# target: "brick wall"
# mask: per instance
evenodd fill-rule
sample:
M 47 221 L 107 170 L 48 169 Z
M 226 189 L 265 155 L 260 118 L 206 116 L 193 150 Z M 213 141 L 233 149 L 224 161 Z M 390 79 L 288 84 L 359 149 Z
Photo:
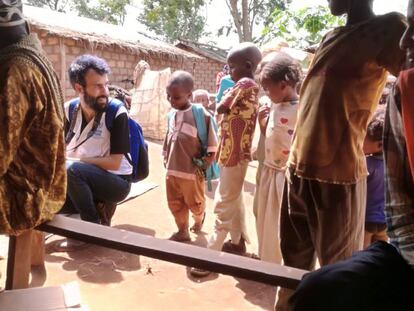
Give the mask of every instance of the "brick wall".
M 36 32 L 41 40 L 42 46 L 52 63 L 57 73 L 60 78 L 66 99 L 74 98 L 75 94 L 68 80 L 67 69 L 75 57 L 84 54 L 93 54 L 103 58 L 107 61 L 111 68 L 110 82 L 126 89 L 131 89 L 132 85 L 121 81 L 127 79 L 133 79 L 133 74 L 136 64 L 142 59 L 148 62 L 153 70 L 158 70 L 170 67 L 172 71 L 180 69 L 185 70 L 193 74 L 195 79 L 195 87 L 206 89 L 210 92 L 215 92 L 215 77 L 217 72 L 221 70 L 222 64 L 218 62 L 205 58 L 199 61 L 195 61 L 191 59 L 179 60 L 157 56 L 140 55 L 138 51 L 124 49 L 116 45 L 104 46 L 91 43 L 85 40 L 76 40 L 49 34 L 46 30 L 38 29 L 32 26 L 32 31 Z

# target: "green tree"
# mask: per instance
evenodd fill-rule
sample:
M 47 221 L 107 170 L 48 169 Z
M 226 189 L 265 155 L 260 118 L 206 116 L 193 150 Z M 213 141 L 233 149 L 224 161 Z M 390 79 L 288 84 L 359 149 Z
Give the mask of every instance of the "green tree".
M 126 6 L 131 3 L 131 0 L 97 0 L 99 1 L 91 0 L 26 0 L 27 4 L 39 7 L 49 8 L 56 11 L 62 12 L 66 12 L 69 8 L 76 11 L 81 16 L 118 25 L 122 25 L 124 22 L 126 14 Z
M 38 7 L 44 7 L 49 8 L 53 10 L 61 12 L 65 12 L 68 4 L 71 1 L 69 0 L 26 0 L 27 4 Z
M 113 24 L 120 25 L 124 24 L 126 13 L 126 6 L 131 3 L 131 0 L 101 0 L 97 1 L 85 0 L 72 0 L 73 4 L 73 8 L 78 12 L 80 16 L 102 21 Z M 92 3 L 97 3 L 93 6 Z
M 331 29 L 345 24 L 345 18 L 333 16 L 327 7 L 319 5 L 319 6 L 310 7 L 299 9 L 294 11 L 290 10 L 283 10 L 277 9 L 273 11 L 270 22 L 263 30 L 261 40 L 263 44 L 276 38 L 286 40 L 292 47 L 301 48 L 307 48 L 320 42 L 325 34 Z
M 205 34 L 204 30 L 206 22 L 206 18 L 202 9 L 205 7 L 206 1 L 204 0 L 143 0 L 144 12 L 138 17 L 138 21 L 144 24 L 148 29 L 153 31 L 167 41 L 172 43 L 180 39 L 184 39 L 197 42 L 201 36 Z
M 232 22 L 227 26 L 223 26 L 219 31 L 219 35 L 221 35 L 225 32 L 229 33 L 232 29 L 238 34 L 239 42 L 253 41 L 253 31 L 255 26 L 261 24 L 267 25 L 271 20 L 271 15 L 274 10 L 284 11 L 291 0 L 226 0 L 226 3 L 232 18 Z

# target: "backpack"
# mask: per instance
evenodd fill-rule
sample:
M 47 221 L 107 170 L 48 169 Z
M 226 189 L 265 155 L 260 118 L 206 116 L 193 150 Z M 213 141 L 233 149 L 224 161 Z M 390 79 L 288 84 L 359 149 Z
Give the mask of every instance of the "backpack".
M 202 153 L 203 155 L 207 154 L 208 140 L 208 135 L 205 116 L 205 111 L 204 107 L 200 104 L 192 104 L 192 111 L 195 121 L 197 129 L 198 136 L 201 142 L 202 148 Z M 211 191 L 212 187 L 211 181 L 219 178 L 219 167 L 215 159 L 210 166 L 206 169 L 204 173 L 208 186 L 208 190 Z M 214 119 L 214 118 L 211 118 L 214 130 L 217 134 L 218 128 L 217 124 Z M 175 116 L 175 111 L 171 111 L 168 115 L 168 121 Z
M 125 154 L 126 158 L 133 168 L 133 171 L 131 175 L 131 182 L 137 182 L 143 180 L 149 175 L 149 167 L 148 146 L 144 139 L 141 126 L 136 121 L 129 117 L 128 120 L 130 139 L 130 154 Z M 110 99 L 106 110 L 105 119 L 105 125 L 110 132 L 117 112 L 120 107 L 125 105 L 123 102 L 116 99 Z M 70 102 L 69 107 L 69 123 L 71 124 L 74 112 L 79 104 L 80 100 L 77 98 Z

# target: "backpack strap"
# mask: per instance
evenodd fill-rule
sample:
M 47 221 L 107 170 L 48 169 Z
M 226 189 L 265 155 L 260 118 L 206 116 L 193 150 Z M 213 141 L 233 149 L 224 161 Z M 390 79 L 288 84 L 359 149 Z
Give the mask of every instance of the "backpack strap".
M 202 146 L 202 148 L 206 150 L 208 146 L 208 137 L 206 121 L 204 109 L 202 105 L 198 104 L 193 104 L 192 107 L 192 111 L 195 121 L 199 138 L 201 142 Z
M 116 115 L 118 111 L 121 106 L 124 106 L 124 103 L 116 99 L 112 98 L 110 98 L 108 104 L 108 106 L 105 112 L 105 123 L 108 130 L 111 131 Z
M 78 98 L 74 98 L 69 104 L 68 118 L 69 124 L 69 129 L 67 133 L 66 132 L 65 140 L 66 146 L 72 140 L 75 134 L 74 132 L 74 128 L 76 121 L 78 112 L 80 108 L 80 99 Z
M 105 111 L 105 125 L 110 133 L 117 113 L 121 106 L 126 106 L 123 102 L 119 100 L 114 98 L 110 98 L 108 104 L 107 108 Z M 129 153 L 125 153 L 124 155 L 127 160 L 132 167 L 133 167 L 133 162 L 131 157 Z M 128 119 L 128 126 L 131 127 L 130 123 L 131 119 Z

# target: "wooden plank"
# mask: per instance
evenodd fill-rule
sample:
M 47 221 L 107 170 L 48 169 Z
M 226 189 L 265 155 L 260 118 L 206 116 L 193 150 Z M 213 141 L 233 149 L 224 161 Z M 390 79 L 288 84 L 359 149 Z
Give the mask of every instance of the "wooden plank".
M 61 215 L 56 215 L 52 221 L 41 225 L 36 229 L 86 242 L 139 255 L 145 256 L 183 265 L 205 269 L 210 271 L 229 275 L 276 286 L 280 286 L 292 289 L 296 288 L 302 277 L 307 271 L 283 266 L 236 255 L 215 251 L 200 247 L 156 238 L 149 236 L 109 227 L 99 225 L 65 217 Z

